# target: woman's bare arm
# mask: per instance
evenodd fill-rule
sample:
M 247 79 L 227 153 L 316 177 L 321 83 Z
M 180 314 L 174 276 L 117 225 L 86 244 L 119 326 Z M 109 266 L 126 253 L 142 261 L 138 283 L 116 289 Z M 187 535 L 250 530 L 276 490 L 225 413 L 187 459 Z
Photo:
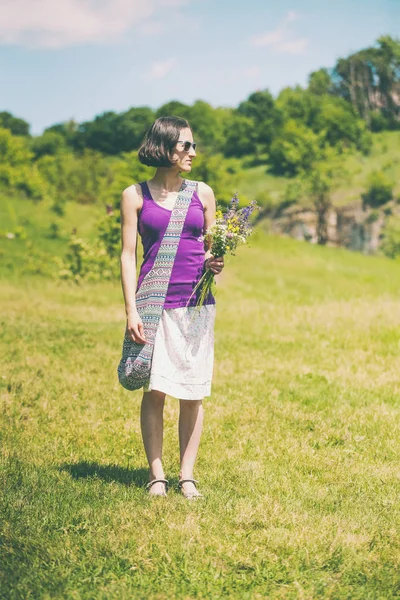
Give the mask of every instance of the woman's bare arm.
M 127 328 L 133 340 L 139 343 L 145 343 L 144 331 L 142 322 L 137 312 L 135 299 L 136 283 L 136 254 L 137 232 L 138 214 L 141 207 L 141 199 L 135 186 L 135 184 L 123 190 L 121 201 L 121 236 L 122 246 L 120 262 L 121 270 L 121 279 L 127 319 Z
M 208 228 L 214 225 L 216 221 L 216 201 L 214 193 L 211 187 L 203 182 L 199 182 L 198 192 L 204 207 L 204 235 Z M 211 269 L 216 274 L 220 273 L 224 266 L 224 257 L 213 257 L 208 240 L 205 243 L 205 259 L 207 262 L 207 267 Z

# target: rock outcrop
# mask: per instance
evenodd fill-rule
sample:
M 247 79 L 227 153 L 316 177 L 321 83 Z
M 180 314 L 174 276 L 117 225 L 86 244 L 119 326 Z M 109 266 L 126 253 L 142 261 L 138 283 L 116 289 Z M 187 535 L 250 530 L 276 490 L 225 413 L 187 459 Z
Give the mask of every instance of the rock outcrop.
M 327 246 L 341 246 L 368 254 L 374 254 L 379 249 L 382 231 L 388 214 L 400 214 L 400 206 L 392 202 L 377 210 L 364 207 L 361 199 L 344 206 L 338 207 L 331 206 L 325 214 L 327 235 Z M 310 207 L 293 204 L 274 216 L 270 215 L 271 231 L 274 233 L 288 235 L 297 239 L 314 243 L 318 243 L 318 213 Z

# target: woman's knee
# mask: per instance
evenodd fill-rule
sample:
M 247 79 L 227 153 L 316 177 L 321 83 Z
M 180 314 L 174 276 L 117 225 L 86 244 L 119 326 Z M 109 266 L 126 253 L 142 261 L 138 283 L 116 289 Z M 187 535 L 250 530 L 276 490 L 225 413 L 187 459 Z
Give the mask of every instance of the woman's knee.
M 180 405 L 181 409 L 188 410 L 198 410 L 200 406 L 202 406 L 203 399 L 195 400 L 190 400 L 180 399 Z
M 157 404 L 164 403 L 166 395 L 165 393 L 157 390 L 150 390 L 152 391 L 144 392 L 143 397 L 143 401 L 150 403 L 154 403 Z

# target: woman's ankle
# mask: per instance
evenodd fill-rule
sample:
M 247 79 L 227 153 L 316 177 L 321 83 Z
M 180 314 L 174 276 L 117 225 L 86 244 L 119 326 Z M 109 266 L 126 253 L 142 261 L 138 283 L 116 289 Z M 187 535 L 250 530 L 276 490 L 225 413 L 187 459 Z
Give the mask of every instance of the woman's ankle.
M 193 471 L 187 471 L 181 470 L 179 474 L 179 478 L 180 480 L 187 479 L 193 479 Z
M 165 479 L 165 476 L 164 471 L 160 471 L 154 472 L 151 470 L 149 470 L 149 481 L 152 481 L 156 479 Z

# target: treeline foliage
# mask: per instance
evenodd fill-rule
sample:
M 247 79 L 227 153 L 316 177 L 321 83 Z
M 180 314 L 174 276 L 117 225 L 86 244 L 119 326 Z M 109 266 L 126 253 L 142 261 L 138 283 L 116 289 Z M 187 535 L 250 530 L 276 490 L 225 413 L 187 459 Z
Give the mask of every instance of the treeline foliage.
M 340 59 L 331 73 L 331 77 L 333 84 L 332 92 L 349 102 L 357 114 L 364 119 L 368 127 L 374 131 L 385 129 L 395 128 L 399 127 L 400 109 L 400 45 L 398 40 L 394 40 L 389 36 L 381 36 L 374 47 L 364 49 L 344 59 Z
M 122 113 L 108 111 L 87 122 L 79 123 L 71 121 L 50 126 L 41 136 L 30 137 L 28 123 L 7 112 L 0 112 L 2 164 L 0 174 L 0 182 L 9 187 L 23 190 L 34 200 L 49 194 L 53 197 L 56 211 L 62 212 L 62 204 L 70 198 L 82 202 L 93 202 L 99 199 L 114 203 L 119 196 L 121 187 L 147 172 L 131 154 L 137 150 L 149 125 L 159 116 L 177 114 L 189 119 L 199 145 L 199 156 L 194 174 L 217 186 L 219 194 L 228 197 L 232 190 L 225 191 L 220 178 L 233 181 L 238 160 L 246 159 L 247 164 L 264 163 L 273 173 L 291 176 L 308 171 L 325 156 L 329 147 L 341 152 L 354 148 L 367 153 L 371 143 L 369 130 L 398 127 L 400 123 L 399 107 L 400 91 L 400 43 L 386 35 L 379 39 L 376 45 L 339 60 L 332 70 L 322 69 L 311 74 L 307 88 L 297 87 L 283 89 L 275 99 L 268 90 L 255 91 L 235 108 L 215 108 L 200 99 L 189 106 L 178 101 L 169 102 L 155 111 L 148 107 L 133 107 Z
M 324 243 L 323 221 L 329 202 L 329 190 L 332 178 L 328 172 L 333 158 L 355 150 L 368 154 L 371 144 L 371 131 L 400 128 L 400 42 L 384 35 L 372 46 L 341 60 L 331 69 L 321 69 L 312 73 L 305 88 L 299 86 L 284 88 L 275 99 L 268 90 L 257 90 L 235 108 L 215 108 L 200 99 L 189 105 L 174 100 L 155 110 L 148 107 L 132 107 L 121 113 L 108 111 L 82 123 L 71 121 L 52 125 L 39 136 L 31 136 L 28 123 L 6 111 L 0 112 L 0 187 L 21 192 L 34 201 L 48 198 L 55 214 L 62 218 L 66 201 L 74 201 L 85 204 L 99 202 L 111 208 L 118 206 L 122 190 L 133 182 L 150 178 L 154 170 L 141 165 L 137 158 L 137 150 L 148 127 L 157 117 L 174 114 L 188 118 L 198 144 L 198 154 L 190 177 L 206 181 L 212 186 L 220 203 L 228 202 L 236 188 L 236 177 L 240 170 L 249 166 L 262 165 L 271 173 L 288 176 L 307 183 L 307 192 L 321 217 L 320 243 Z M 380 206 L 391 193 L 391 184 L 379 173 L 375 173 L 362 200 L 371 206 Z M 88 272 L 94 256 L 84 245 L 72 240 L 71 251 L 79 265 L 83 255 L 87 258 Z M 288 203 L 299 197 L 298 182 L 286 192 Z M 108 248 L 103 234 L 103 248 Z

